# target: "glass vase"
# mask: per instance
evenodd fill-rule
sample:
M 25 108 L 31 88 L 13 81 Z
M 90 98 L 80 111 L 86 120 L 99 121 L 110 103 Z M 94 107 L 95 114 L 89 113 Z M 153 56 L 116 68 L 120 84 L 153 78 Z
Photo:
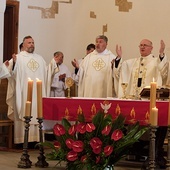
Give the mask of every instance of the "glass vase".
M 112 166 L 107 166 L 107 168 L 106 166 L 104 170 L 114 170 L 114 167 Z
M 114 170 L 114 166 L 109 166 L 109 165 L 102 170 Z M 83 170 L 97 170 L 95 169 L 88 165 L 89 166 L 84 167 Z

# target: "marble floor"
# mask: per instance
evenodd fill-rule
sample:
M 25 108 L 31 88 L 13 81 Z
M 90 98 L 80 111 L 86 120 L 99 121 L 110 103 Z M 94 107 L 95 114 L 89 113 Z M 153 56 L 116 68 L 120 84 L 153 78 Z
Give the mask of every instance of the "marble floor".
M 23 168 L 18 168 L 18 164 L 20 160 L 22 154 L 22 150 L 21 152 L 14 152 L 0 151 L 0 169 L 3 170 L 16 170 L 21 169 Z M 63 166 L 59 166 L 55 167 L 56 163 L 55 161 L 46 161 L 49 163 L 49 167 L 47 168 L 41 168 L 35 167 L 35 163 L 36 163 L 38 159 L 37 158 L 39 155 L 39 151 L 37 150 L 32 150 L 27 153 L 30 155 L 30 159 L 32 162 L 33 166 L 30 168 L 28 169 L 35 170 L 45 169 L 50 170 L 64 170 L 64 164 L 61 165 Z M 135 167 L 133 167 L 133 164 L 131 167 L 124 164 L 121 164 L 124 166 L 118 165 L 120 166 L 116 166 L 114 170 L 140 170 L 140 164 Z
M 9 149 L 1 149 L 4 147 L 0 147 L 0 170 L 13 170 L 24 169 L 22 168 L 18 168 L 18 164 L 21 159 L 23 145 L 16 145 L 14 148 L 16 149 L 7 150 Z M 46 169 L 49 170 L 65 170 L 65 166 L 64 162 L 61 166 L 56 166 L 56 161 L 50 161 L 46 159 L 46 160 L 49 164 L 50 165 L 46 168 L 43 168 L 35 167 L 35 164 L 38 160 L 39 152 L 38 147 L 36 150 L 35 147 L 35 143 L 28 145 L 28 153 L 30 157 L 30 161 L 32 161 L 32 167 L 27 169 L 36 170 Z M 141 168 L 143 164 L 146 157 L 142 157 L 142 159 L 139 163 L 139 161 L 127 161 L 126 159 L 119 161 L 117 165 L 115 166 L 114 170 L 139 170 L 143 169 Z M 44 150 L 45 153 L 51 152 L 51 150 L 46 148 Z M 167 152 L 167 148 L 163 148 L 166 150 Z M 130 157 L 126 157 L 130 159 L 132 158 Z M 156 168 L 155 170 L 161 170 Z
M 15 170 L 24 169 L 26 168 L 18 168 L 18 164 L 21 158 L 22 154 L 22 150 L 19 151 L 21 152 L 16 152 L 0 151 L 0 170 Z M 26 169 L 36 170 L 56 170 L 65 170 L 65 166 L 64 162 L 61 166 L 56 166 L 56 162 L 54 161 L 49 161 L 45 160 L 49 163 L 49 166 L 47 168 L 43 168 L 35 167 L 35 163 L 39 160 L 37 158 L 39 155 L 39 151 L 37 150 L 32 150 L 28 152 L 28 153 L 30 157 L 30 161 L 32 161 L 32 167 Z M 143 162 L 134 162 L 123 160 L 118 163 L 118 165 L 113 169 L 116 170 L 141 170 L 141 169 Z M 163 170 L 157 168 L 154 170 Z

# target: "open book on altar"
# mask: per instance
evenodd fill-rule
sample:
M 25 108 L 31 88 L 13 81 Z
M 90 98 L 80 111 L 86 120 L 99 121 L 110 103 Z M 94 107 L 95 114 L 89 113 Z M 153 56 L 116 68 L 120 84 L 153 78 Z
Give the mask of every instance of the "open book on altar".
M 170 95 L 170 88 L 168 87 L 158 87 L 156 91 L 157 100 L 158 99 L 163 99 L 161 100 L 169 99 Z M 147 87 L 144 87 L 140 94 L 141 98 L 150 98 L 150 86 L 145 86 Z

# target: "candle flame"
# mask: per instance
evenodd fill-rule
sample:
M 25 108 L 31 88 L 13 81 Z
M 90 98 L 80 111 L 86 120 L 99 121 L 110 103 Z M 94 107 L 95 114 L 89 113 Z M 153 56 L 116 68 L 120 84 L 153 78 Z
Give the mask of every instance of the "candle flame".
M 153 76 L 153 82 L 155 82 L 155 78 Z
M 38 80 L 40 79 L 36 78 L 37 81 L 40 81 Z

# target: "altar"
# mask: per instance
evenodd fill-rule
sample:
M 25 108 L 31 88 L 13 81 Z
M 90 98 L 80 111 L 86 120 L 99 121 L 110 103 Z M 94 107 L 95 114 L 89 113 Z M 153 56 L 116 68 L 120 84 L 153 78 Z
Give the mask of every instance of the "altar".
M 115 117 L 120 114 L 124 115 L 126 118 L 126 123 L 129 124 L 134 123 L 138 120 L 141 125 L 148 125 L 149 121 L 149 108 L 150 102 L 146 100 L 145 101 L 139 100 L 122 100 L 114 98 L 81 98 L 75 97 L 71 98 L 59 97 L 55 98 L 50 97 L 46 98 L 43 98 L 43 116 L 45 120 L 60 120 L 64 117 L 71 121 L 75 121 L 77 117 L 77 115 L 82 113 L 84 114 L 87 121 L 91 120 L 93 115 L 97 113 L 99 110 L 103 110 L 105 114 L 110 114 L 114 117 Z M 168 122 L 168 105 L 169 101 L 158 101 L 156 102 L 156 106 L 158 109 L 158 125 L 161 126 L 167 126 Z
M 46 98 L 43 98 L 43 116 L 44 120 L 52 120 L 61 121 L 65 116 L 69 121 L 73 121 L 77 120 L 78 114 L 84 114 L 86 121 L 91 121 L 93 116 L 99 111 L 102 110 L 106 114 L 111 114 L 115 119 L 120 113 L 126 117 L 126 124 L 132 124 L 138 121 L 140 125 L 147 126 L 149 125 L 149 120 L 150 100 L 136 100 L 122 99 L 122 100 L 114 98 L 84 98 L 72 97 L 74 98 L 59 97 L 55 98 L 50 97 Z M 169 101 L 164 101 L 156 100 L 156 106 L 158 109 L 158 126 L 168 126 L 168 134 L 170 133 L 170 129 L 168 125 L 168 117 Z M 157 127 L 150 126 L 150 132 L 149 159 L 149 167 L 154 166 L 155 162 L 155 132 Z M 167 161 L 168 162 L 167 167 L 170 167 L 170 139 L 168 138 Z

